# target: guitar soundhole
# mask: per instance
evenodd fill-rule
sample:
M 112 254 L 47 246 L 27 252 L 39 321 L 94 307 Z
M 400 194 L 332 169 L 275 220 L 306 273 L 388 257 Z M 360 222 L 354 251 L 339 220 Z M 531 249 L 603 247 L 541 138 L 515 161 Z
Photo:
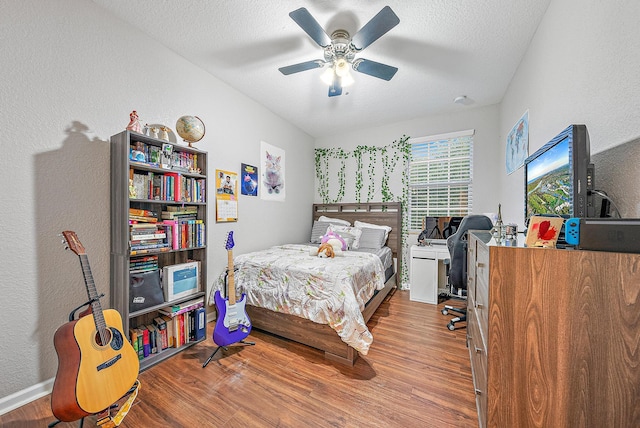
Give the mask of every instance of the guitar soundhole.
M 120 350 L 123 346 L 123 338 L 120 332 L 115 328 L 111 327 L 104 330 L 105 334 L 104 343 L 101 337 L 101 335 L 99 331 L 96 332 L 95 341 L 100 346 L 104 346 L 108 343 L 115 351 Z

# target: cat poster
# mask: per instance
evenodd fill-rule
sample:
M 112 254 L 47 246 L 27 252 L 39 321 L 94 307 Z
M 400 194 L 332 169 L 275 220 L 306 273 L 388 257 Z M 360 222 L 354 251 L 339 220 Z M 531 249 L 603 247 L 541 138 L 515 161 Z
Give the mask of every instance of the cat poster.
M 260 178 L 260 196 L 262 200 L 284 201 L 286 196 L 285 179 L 285 151 L 277 147 L 271 145 L 261 140 L 261 162 L 260 167 L 262 171 Z

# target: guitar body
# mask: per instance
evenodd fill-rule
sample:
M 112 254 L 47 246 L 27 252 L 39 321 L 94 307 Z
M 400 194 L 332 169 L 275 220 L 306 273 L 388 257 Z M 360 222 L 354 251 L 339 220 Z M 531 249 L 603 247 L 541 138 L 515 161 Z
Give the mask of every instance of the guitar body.
M 85 316 L 61 326 L 54 335 L 54 344 L 58 357 L 59 363 L 51 398 L 51 405 L 54 416 L 61 421 L 69 422 L 77 420 L 88 415 L 98 413 L 107 408 L 124 396 L 134 384 L 138 376 L 139 368 L 138 355 L 124 335 L 121 316 L 116 310 L 109 309 L 102 311 L 109 335 L 109 341 L 104 345 L 100 345 L 97 339 L 97 329 L 93 316 Z
M 245 306 L 245 294 L 242 294 L 241 299 L 234 304 L 230 304 L 228 299 L 223 298 L 219 290 L 217 290 L 214 295 L 214 299 L 218 315 L 214 329 L 213 338 L 214 342 L 219 346 L 225 346 L 242 341 L 248 336 L 251 330 L 251 325 Z

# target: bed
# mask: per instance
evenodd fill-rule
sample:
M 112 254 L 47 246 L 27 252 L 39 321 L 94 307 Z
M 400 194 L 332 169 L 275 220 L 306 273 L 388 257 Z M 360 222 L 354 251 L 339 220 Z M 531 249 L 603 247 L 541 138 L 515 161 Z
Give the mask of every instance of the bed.
M 313 228 L 322 224 L 318 219 L 345 220 L 352 225 L 357 221 L 391 228 L 383 248 L 370 249 L 362 248 L 345 252 L 336 258 L 321 260 L 309 254 L 314 243 L 284 245 L 235 257 L 234 264 L 236 268 L 235 283 L 238 293 L 247 293 L 247 312 L 254 328 L 322 350 L 326 359 L 353 366 L 359 352 L 366 355 L 373 338 L 365 325 L 378 307 L 396 286 L 401 274 L 396 268 L 402 259 L 401 230 L 401 207 L 399 202 L 375 203 L 313 204 Z M 221 288 L 225 281 L 220 277 L 213 288 Z

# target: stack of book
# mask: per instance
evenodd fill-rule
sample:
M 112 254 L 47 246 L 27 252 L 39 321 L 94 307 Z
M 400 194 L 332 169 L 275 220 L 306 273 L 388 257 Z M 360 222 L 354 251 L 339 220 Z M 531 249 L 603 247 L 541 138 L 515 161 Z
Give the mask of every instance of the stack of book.
M 129 264 L 129 273 L 138 273 L 152 271 L 158 269 L 158 255 L 146 255 L 148 256 L 134 257 L 131 258 Z
M 129 224 L 148 223 L 154 223 L 158 222 L 158 218 L 156 212 L 150 210 L 131 208 L 129 208 Z
M 163 224 L 157 222 L 157 214 L 148 210 L 130 208 L 129 212 L 131 255 L 140 254 L 158 251 L 167 251 L 171 248 L 170 239 L 167 239 L 167 232 Z

